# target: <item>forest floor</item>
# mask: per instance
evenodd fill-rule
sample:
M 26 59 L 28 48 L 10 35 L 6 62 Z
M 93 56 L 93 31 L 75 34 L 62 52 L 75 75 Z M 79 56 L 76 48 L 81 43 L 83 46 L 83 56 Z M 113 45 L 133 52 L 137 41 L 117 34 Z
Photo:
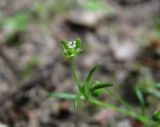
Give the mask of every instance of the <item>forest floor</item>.
M 67 0 L 69 1 L 51 0 L 46 1 L 40 0 L 0 0 L 0 127 L 107 127 L 143 127 L 142 124 L 130 118 L 109 109 L 101 109 L 97 107 L 83 103 L 77 109 L 73 109 L 73 101 L 61 100 L 54 98 L 47 98 L 48 93 L 56 91 L 74 92 L 76 91 L 68 62 L 63 57 L 60 45 L 61 39 L 73 40 L 77 37 L 81 38 L 84 49 L 83 54 L 76 59 L 76 65 L 79 71 L 80 78 L 83 79 L 90 68 L 96 63 L 101 62 L 101 66 L 95 75 L 95 79 L 103 81 L 115 81 L 115 85 L 110 89 L 130 103 L 135 108 L 141 107 L 134 92 L 134 86 L 138 84 L 146 86 L 150 88 L 156 84 L 160 83 L 160 0 L 103 0 L 104 4 L 98 3 L 85 3 L 85 0 Z M 158 99 L 151 96 L 146 96 L 146 102 L 148 105 L 148 112 L 152 111 L 160 105 Z M 108 96 L 103 99 L 106 101 L 122 107 L 118 102 Z

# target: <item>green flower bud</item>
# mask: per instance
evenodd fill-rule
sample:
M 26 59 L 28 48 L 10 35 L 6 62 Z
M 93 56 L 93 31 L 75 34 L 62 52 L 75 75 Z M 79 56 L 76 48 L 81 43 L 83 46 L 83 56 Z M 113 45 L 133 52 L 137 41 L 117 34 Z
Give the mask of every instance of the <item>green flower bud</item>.
M 75 39 L 77 40 L 71 41 L 67 41 L 65 40 L 61 41 L 62 48 L 63 48 L 64 55 L 66 58 L 70 58 L 80 55 L 83 50 L 81 47 L 81 42 L 80 38 Z

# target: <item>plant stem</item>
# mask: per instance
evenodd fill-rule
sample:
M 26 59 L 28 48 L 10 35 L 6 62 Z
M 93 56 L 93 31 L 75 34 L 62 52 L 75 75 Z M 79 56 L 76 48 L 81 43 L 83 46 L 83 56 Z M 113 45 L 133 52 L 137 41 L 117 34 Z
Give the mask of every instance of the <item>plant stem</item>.
M 120 108 L 117 107 L 111 104 L 105 103 L 96 99 L 95 99 L 91 97 L 91 98 L 88 99 L 88 101 L 92 104 L 105 108 L 111 109 L 120 113 L 124 114 L 124 115 L 132 117 L 142 122 L 146 125 L 150 125 L 152 122 L 149 118 L 144 116 L 145 120 L 140 119 L 139 115 L 141 115 L 136 113 L 137 112 L 127 110 Z
M 71 57 L 69 60 L 70 64 L 73 77 L 74 81 L 75 79 L 76 84 L 80 90 L 81 84 L 78 78 L 78 75 L 77 75 L 75 66 L 74 61 Z
M 89 101 L 91 103 L 98 106 L 105 108 L 109 108 L 121 113 L 122 113 L 128 116 L 134 116 L 135 114 L 125 110 L 121 108 L 119 108 L 111 104 L 105 103 L 96 99 L 92 98 L 90 98 Z

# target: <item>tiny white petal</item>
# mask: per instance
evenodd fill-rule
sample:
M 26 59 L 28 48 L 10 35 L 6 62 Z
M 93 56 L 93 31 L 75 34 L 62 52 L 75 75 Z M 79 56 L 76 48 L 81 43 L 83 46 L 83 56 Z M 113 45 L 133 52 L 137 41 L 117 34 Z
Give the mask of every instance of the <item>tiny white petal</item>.
M 68 42 L 68 44 L 67 44 L 69 48 L 75 48 L 76 46 L 76 41 L 72 41 L 74 42 Z

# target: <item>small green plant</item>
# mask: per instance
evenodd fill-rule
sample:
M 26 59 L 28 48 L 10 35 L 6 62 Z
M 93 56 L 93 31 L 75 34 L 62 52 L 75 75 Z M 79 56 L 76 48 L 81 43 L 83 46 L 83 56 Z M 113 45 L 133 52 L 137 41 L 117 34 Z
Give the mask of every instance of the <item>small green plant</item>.
M 80 38 L 78 38 L 73 41 L 67 41 L 65 40 L 61 41 L 61 45 L 63 50 L 64 57 L 69 61 L 71 67 L 72 75 L 73 73 L 73 78 L 77 86 L 78 90 L 78 92 L 76 93 L 60 93 L 56 92 L 52 93 L 49 94 L 49 97 L 55 97 L 65 99 L 69 99 L 74 100 L 74 108 L 77 108 L 81 100 L 94 105 L 98 106 L 102 108 L 108 108 L 116 111 L 130 117 L 134 118 L 139 121 L 143 123 L 144 123 L 145 127 L 160 127 L 160 114 L 159 110 L 152 114 L 154 115 L 150 116 L 145 112 L 145 107 L 143 95 L 139 87 L 135 88 L 135 90 L 141 104 L 142 110 L 142 112 L 139 112 L 133 107 L 125 101 L 120 97 L 115 94 L 115 92 L 113 92 L 109 89 L 106 89 L 109 87 L 113 85 L 113 83 L 111 82 L 106 82 L 96 81 L 92 79 L 93 75 L 97 69 L 100 65 L 99 63 L 92 67 L 88 74 L 84 80 L 85 81 L 80 81 L 78 77 L 77 72 L 75 67 L 74 58 L 78 56 L 82 53 L 83 49 L 81 47 L 81 42 Z M 120 108 L 112 104 L 99 100 L 98 97 L 100 95 L 105 92 L 117 99 L 124 107 L 125 108 Z

